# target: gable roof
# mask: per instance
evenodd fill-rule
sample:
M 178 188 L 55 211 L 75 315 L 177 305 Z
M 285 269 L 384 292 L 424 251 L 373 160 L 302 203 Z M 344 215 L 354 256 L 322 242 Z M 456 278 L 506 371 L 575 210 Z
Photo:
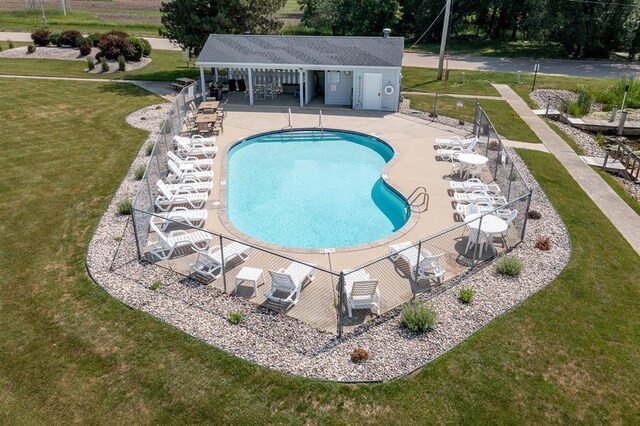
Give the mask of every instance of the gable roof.
M 196 65 L 213 66 L 233 66 L 250 65 L 281 66 L 292 65 L 305 66 L 310 65 L 335 66 L 401 67 L 403 54 L 404 37 L 362 37 L 326 36 L 241 35 L 211 34 L 196 61 Z

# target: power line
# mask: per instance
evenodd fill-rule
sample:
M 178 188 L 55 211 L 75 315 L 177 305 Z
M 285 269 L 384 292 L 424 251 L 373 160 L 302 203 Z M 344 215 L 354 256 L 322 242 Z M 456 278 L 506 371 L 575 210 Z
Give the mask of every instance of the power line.
M 415 47 L 426 34 L 432 27 L 437 21 L 445 10 L 446 6 L 446 3 L 445 5 L 440 12 L 434 20 L 427 29 L 420 37 L 410 48 L 411 48 Z
M 640 4 L 636 3 L 627 3 L 613 2 L 609 2 L 605 0 L 601 1 L 591 0 L 567 0 L 568 2 L 581 3 L 588 4 L 609 5 L 614 5 L 635 8 L 640 8 Z

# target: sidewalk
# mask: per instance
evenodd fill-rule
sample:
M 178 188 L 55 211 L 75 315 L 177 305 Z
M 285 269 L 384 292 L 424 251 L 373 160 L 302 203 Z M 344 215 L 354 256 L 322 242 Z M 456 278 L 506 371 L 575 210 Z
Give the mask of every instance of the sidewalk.
M 525 102 L 508 85 L 494 84 L 494 86 L 511 106 L 530 127 L 554 156 L 559 160 L 581 187 L 620 232 L 639 255 L 640 253 L 640 218 L 611 188 L 608 184 L 569 147 L 542 119 L 535 115 Z

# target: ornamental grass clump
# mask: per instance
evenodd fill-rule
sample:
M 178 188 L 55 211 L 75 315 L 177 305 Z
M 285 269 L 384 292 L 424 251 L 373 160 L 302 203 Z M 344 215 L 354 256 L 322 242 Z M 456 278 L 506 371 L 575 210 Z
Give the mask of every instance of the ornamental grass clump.
M 469 304 L 471 302 L 474 295 L 474 291 L 472 289 L 468 288 L 461 288 L 458 298 L 461 302 L 465 304 Z
M 150 285 L 149 289 L 154 291 L 158 289 L 160 287 L 161 283 L 160 281 L 155 281 Z
M 135 169 L 134 174 L 136 180 L 141 180 L 144 176 L 146 169 L 146 168 L 143 164 Z
M 369 358 L 369 352 L 366 350 L 362 348 L 356 348 L 350 353 L 350 358 L 353 363 L 361 363 L 367 361 Z
M 93 59 L 91 58 L 87 58 L 87 67 L 89 71 L 93 71 L 95 68 L 95 64 Z
M 109 66 L 107 61 L 105 57 L 101 57 L 100 60 L 101 68 L 102 72 L 109 72 Z
M 234 312 L 229 314 L 228 321 L 232 324 L 236 325 L 239 324 L 242 318 L 242 314 L 239 312 Z
M 117 210 L 119 214 L 124 215 L 130 215 L 131 213 L 132 207 L 132 203 L 131 199 L 126 199 L 119 201 L 117 204 Z
M 496 264 L 496 271 L 500 274 L 509 276 L 514 277 L 520 274 L 524 266 L 524 262 L 519 258 L 515 256 L 511 255 L 506 255 L 499 258 Z
M 150 156 L 152 153 L 154 148 L 154 144 L 152 143 L 146 146 L 145 152 L 146 156 Z
M 436 312 L 431 308 L 427 306 L 422 302 L 416 301 L 412 301 L 402 309 L 401 317 L 401 321 L 404 327 L 414 332 L 423 332 L 433 327 L 437 318 Z
M 117 59 L 119 71 L 125 71 L 126 69 L 126 61 L 124 57 L 125 56 L 120 55 Z

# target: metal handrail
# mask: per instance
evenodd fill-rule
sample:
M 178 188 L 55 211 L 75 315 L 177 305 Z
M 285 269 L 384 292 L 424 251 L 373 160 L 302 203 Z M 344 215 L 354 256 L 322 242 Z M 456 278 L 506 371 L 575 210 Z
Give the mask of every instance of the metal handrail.
M 423 186 L 417 186 L 414 190 L 407 198 L 407 203 L 412 207 L 415 205 L 420 206 L 425 205 L 428 210 L 428 205 L 429 195 L 426 188 Z M 420 197 L 422 197 L 422 202 L 415 204 Z

